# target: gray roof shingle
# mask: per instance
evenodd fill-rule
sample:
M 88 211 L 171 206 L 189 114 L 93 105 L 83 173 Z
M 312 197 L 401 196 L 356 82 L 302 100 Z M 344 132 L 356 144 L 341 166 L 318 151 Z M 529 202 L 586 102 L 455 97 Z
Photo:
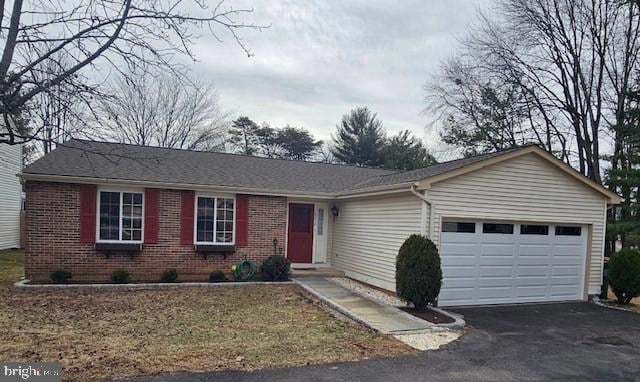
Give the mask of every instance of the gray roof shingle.
M 273 159 L 234 154 L 195 151 L 80 140 L 71 140 L 25 168 L 23 174 L 50 175 L 157 182 L 191 185 L 232 187 L 271 191 L 328 194 L 350 193 L 377 187 L 414 182 L 518 149 L 514 149 L 441 163 L 413 171 L 395 171 L 334 164 Z
M 363 168 L 353 166 L 263 158 L 243 155 L 196 151 L 79 140 L 72 140 L 60 146 L 24 169 L 23 174 L 59 175 L 63 176 L 116 179 L 247 188 L 276 191 L 331 193 L 354 185 L 376 176 L 393 173 L 387 170 Z
M 455 170 L 468 165 L 505 154 L 511 152 L 516 151 L 529 146 L 521 146 L 490 153 L 434 164 L 427 167 L 409 171 L 396 172 L 389 174 L 373 177 L 342 191 L 360 190 L 369 188 L 395 184 L 413 183 L 429 177 L 438 175 Z

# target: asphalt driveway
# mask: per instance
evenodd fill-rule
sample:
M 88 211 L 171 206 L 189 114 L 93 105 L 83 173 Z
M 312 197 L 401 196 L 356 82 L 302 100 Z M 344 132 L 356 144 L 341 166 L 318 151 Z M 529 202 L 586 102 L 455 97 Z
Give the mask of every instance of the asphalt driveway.
M 406 357 L 367 360 L 362 362 L 321 365 L 295 368 L 262 370 L 253 372 L 228 371 L 192 374 L 188 373 L 140 378 L 135 381 L 173 382 L 206 381 L 225 382 L 276 381 L 473 381 L 640 381 L 640 314 L 612 310 L 585 303 L 527 305 L 503 307 L 451 309 L 464 315 L 469 327 L 468 333 L 455 342 L 439 350 Z

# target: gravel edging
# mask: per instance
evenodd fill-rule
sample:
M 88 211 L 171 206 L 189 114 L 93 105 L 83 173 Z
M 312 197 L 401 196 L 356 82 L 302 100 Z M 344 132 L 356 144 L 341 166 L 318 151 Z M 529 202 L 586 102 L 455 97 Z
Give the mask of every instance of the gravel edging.
M 139 283 L 117 284 L 105 283 L 83 284 L 31 284 L 29 279 L 25 279 L 14 283 L 14 287 L 18 289 L 80 289 L 84 288 L 103 289 L 130 290 L 153 289 L 166 289 L 189 288 L 208 288 L 231 287 L 266 285 L 295 285 L 293 281 L 272 282 L 268 281 L 229 282 L 214 283 L 204 282 L 148 283 Z
M 443 331 L 424 333 L 415 333 L 394 335 L 395 338 L 404 343 L 420 351 L 435 350 L 456 340 L 463 334 L 462 331 L 443 330 Z
M 370 287 L 349 278 L 329 278 L 329 280 L 354 292 L 364 297 L 372 299 L 384 304 L 396 307 L 404 307 L 408 305 L 397 297 Z M 441 314 L 449 317 L 455 321 L 451 323 L 441 324 L 431 323 L 435 329 L 440 328 L 445 329 L 460 330 L 465 328 L 466 324 L 463 316 L 435 307 L 430 306 L 429 308 Z
M 608 304 L 602 301 L 599 297 L 595 296 L 593 297 L 592 297 L 590 301 L 596 305 L 606 308 L 616 310 L 634 313 L 639 313 L 634 310 L 620 306 L 619 306 Z

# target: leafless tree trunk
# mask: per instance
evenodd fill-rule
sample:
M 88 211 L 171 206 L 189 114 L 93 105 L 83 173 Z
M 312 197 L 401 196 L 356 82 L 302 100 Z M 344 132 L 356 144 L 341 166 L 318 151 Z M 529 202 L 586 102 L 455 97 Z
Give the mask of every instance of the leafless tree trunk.
M 49 1 L 29 0 L 14 0 L 7 3 L 3 0 L 0 9 L 0 112 L 2 116 L 0 143 L 16 144 L 39 138 L 36 131 L 26 135 L 17 131 L 17 116 L 30 117 L 36 98 L 44 94 L 54 99 L 58 92 L 50 90 L 62 86 L 87 103 L 98 90 L 98 86 L 105 78 L 100 75 L 108 70 L 124 73 L 148 64 L 176 74 L 182 69 L 171 60 L 178 53 L 195 59 L 191 46 L 198 30 L 205 29 L 221 42 L 226 34 L 250 55 L 249 50 L 237 32 L 245 28 L 264 28 L 240 20 L 251 9 L 236 9 L 219 0 L 211 9 L 204 0 L 53 0 Z M 67 57 L 69 65 L 60 61 L 58 57 Z M 59 101 L 51 98 L 52 104 Z

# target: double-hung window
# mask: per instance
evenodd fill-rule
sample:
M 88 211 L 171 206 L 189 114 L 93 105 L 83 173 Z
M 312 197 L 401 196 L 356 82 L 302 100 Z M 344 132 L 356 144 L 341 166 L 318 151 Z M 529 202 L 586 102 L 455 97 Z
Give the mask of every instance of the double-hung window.
M 143 192 L 107 191 L 100 191 L 98 201 L 98 241 L 113 242 L 142 242 L 143 236 Z
M 232 197 L 219 197 L 197 196 L 196 201 L 196 243 L 205 244 L 226 244 L 230 245 L 234 243 L 234 235 L 235 199 Z

